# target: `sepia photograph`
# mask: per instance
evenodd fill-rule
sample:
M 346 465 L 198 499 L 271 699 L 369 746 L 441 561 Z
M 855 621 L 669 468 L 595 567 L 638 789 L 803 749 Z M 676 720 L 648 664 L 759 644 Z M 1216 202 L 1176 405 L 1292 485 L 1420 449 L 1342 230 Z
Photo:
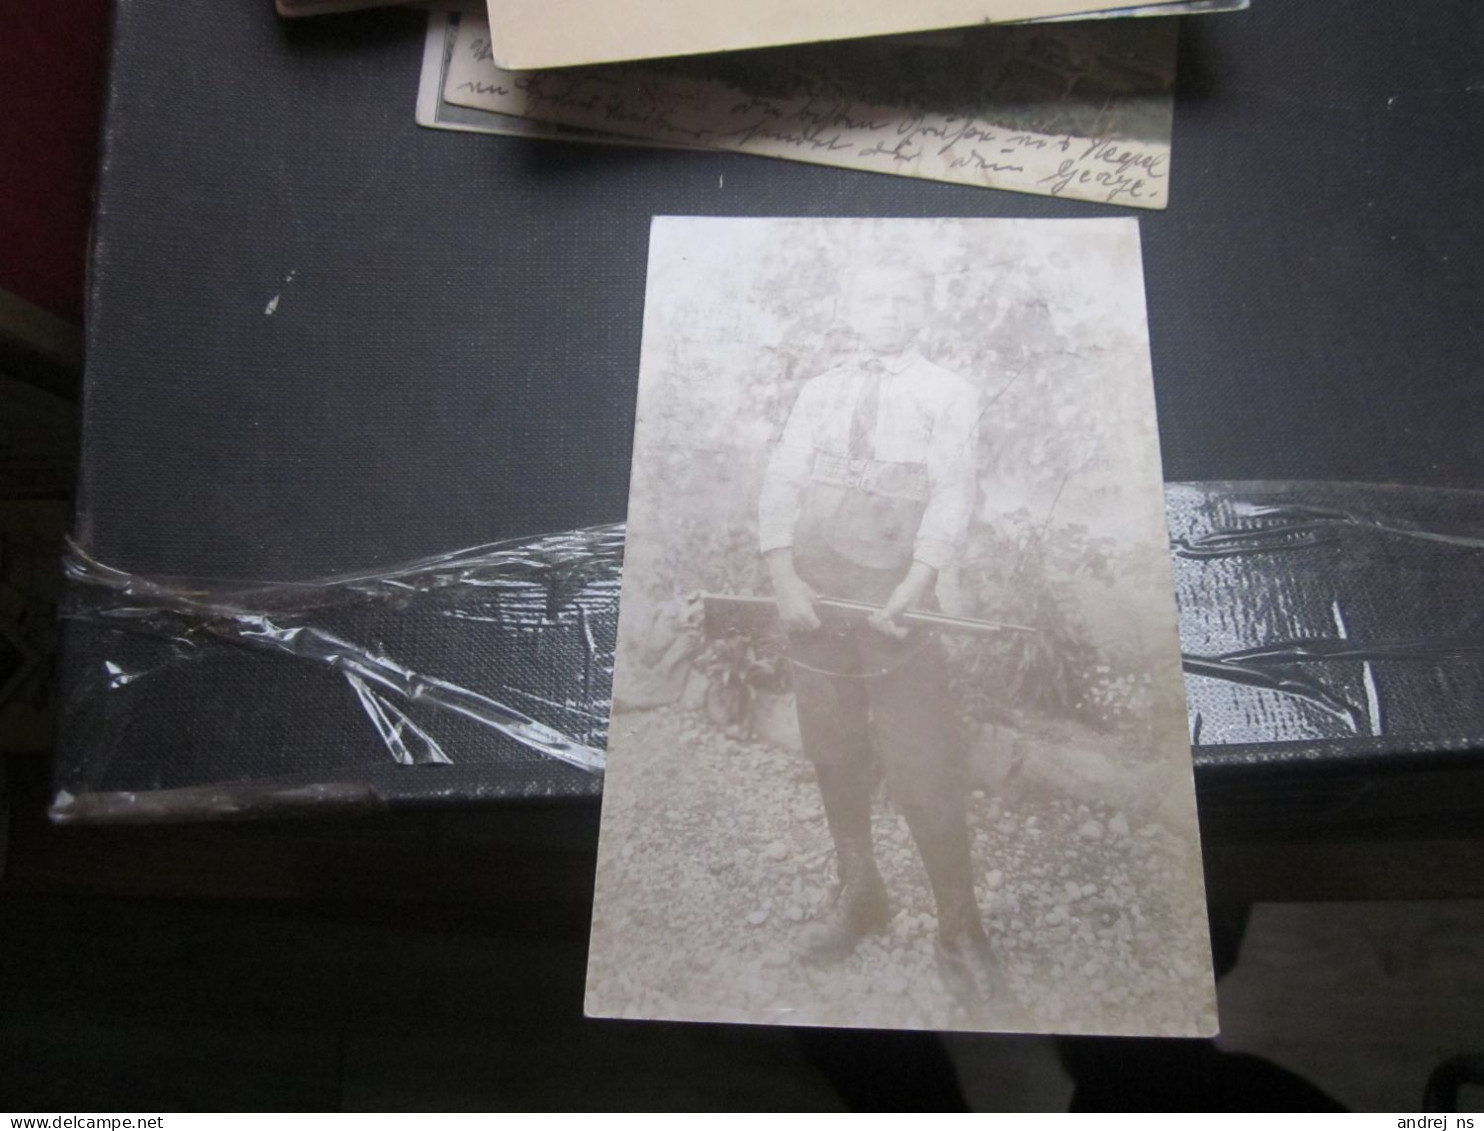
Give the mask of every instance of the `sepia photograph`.
M 781 1024 L 1062 1033 L 1213 1035 L 1216 1016 L 1136 222 L 1129 220 L 667 218 L 655 219 L 651 237 L 624 572 L 586 1001 L 590 1016 Z

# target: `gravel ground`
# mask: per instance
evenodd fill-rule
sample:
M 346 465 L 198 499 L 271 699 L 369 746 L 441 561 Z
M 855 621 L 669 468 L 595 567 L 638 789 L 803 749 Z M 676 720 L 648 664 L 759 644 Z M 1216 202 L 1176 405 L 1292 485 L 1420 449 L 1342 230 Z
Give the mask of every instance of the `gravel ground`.
M 942 991 L 933 957 L 935 922 L 930 891 L 904 820 L 884 798 L 876 804 L 875 833 L 878 860 L 897 912 L 888 931 L 865 941 L 851 957 L 834 968 L 812 968 L 795 961 L 800 931 L 834 898 L 834 858 L 811 768 L 799 753 L 727 738 L 701 715 L 665 707 L 615 716 L 629 758 L 611 771 L 606 786 L 588 996 L 588 1012 L 601 1016 L 942 1029 L 989 1027 L 1077 1033 L 1187 1034 L 1216 1028 L 1203 908 L 1183 909 L 1166 895 L 1197 883 L 1199 865 L 1169 828 L 1120 810 L 1025 788 L 996 797 L 974 790 L 969 804 L 979 894 L 995 952 L 1020 1011 L 976 1024 Z

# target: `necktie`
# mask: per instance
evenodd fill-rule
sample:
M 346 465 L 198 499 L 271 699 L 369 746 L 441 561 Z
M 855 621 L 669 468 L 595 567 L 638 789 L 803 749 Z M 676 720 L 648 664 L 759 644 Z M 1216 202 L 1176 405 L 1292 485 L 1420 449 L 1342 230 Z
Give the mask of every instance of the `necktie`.
M 862 365 L 864 376 L 856 401 L 851 423 L 849 454 L 851 458 L 868 459 L 874 458 L 874 434 L 878 417 L 881 386 L 886 369 L 878 359 L 871 358 Z

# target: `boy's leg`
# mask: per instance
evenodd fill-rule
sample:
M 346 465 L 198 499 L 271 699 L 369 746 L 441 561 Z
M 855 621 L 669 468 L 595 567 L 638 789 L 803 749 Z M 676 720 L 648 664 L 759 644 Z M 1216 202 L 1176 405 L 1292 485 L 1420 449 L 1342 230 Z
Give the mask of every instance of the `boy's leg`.
M 859 675 L 856 648 L 851 636 L 827 629 L 796 636 L 790 640 L 790 666 L 804 748 L 815 768 L 827 823 L 835 849 L 841 891 L 828 912 L 804 932 L 804 957 L 814 961 L 834 961 L 849 955 L 866 934 L 884 927 L 891 917 L 884 885 L 876 865 L 871 830 L 871 798 L 874 787 L 868 693 Z
M 996 990 L 997 976 L 975 893 L 966 806 L 965 755 L 956 707 L 949 690 L 947 667 L 937 640 L 925 635 L 898 642 L 871 643 L 864 662 L 877 673 L 870 683 L 873 736 L 887 770 L 888 777 L 918 849 L 932 891 L 938 919 L 937 959 L 946 990 L 971 1014 L 979 1012 Z

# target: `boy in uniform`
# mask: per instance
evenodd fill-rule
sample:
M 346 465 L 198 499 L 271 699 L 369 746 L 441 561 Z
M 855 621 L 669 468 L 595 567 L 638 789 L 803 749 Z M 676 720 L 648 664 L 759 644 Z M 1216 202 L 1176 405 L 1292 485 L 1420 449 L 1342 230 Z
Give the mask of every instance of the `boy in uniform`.
M 914 346 L 931 307 L 933 279 L 901 262 L 863 267 L 850 281 L 843 314 L 863 346 L 859 355 L 809 380 L 802 389 L 766 468 L 759 506 L 760 541 L 789 643 L 789 661 L 804 749 L 814 765 L 842 885 L 833 908 L 807 931 L 804 958 L 814 962 L 840 961 L 867 935 L 886 927 L 892 914 L 874 853 L 871 828 L 874 759 L 879 759 L 921 856 L 937 906 L 937 965 L 949 993 L 971 1012 L 991 995 L 992 963 L 972 880 L 961 740 L 942 650 L 933 633 L 895 623 L 906 609 L 936 610 L 936 578 L 962 548 L 975 503 L 978 394 L 965 380 L 924 359 Z M 818 594 L 882 606 L 868 621 L 823 625 L 812 603 Z

